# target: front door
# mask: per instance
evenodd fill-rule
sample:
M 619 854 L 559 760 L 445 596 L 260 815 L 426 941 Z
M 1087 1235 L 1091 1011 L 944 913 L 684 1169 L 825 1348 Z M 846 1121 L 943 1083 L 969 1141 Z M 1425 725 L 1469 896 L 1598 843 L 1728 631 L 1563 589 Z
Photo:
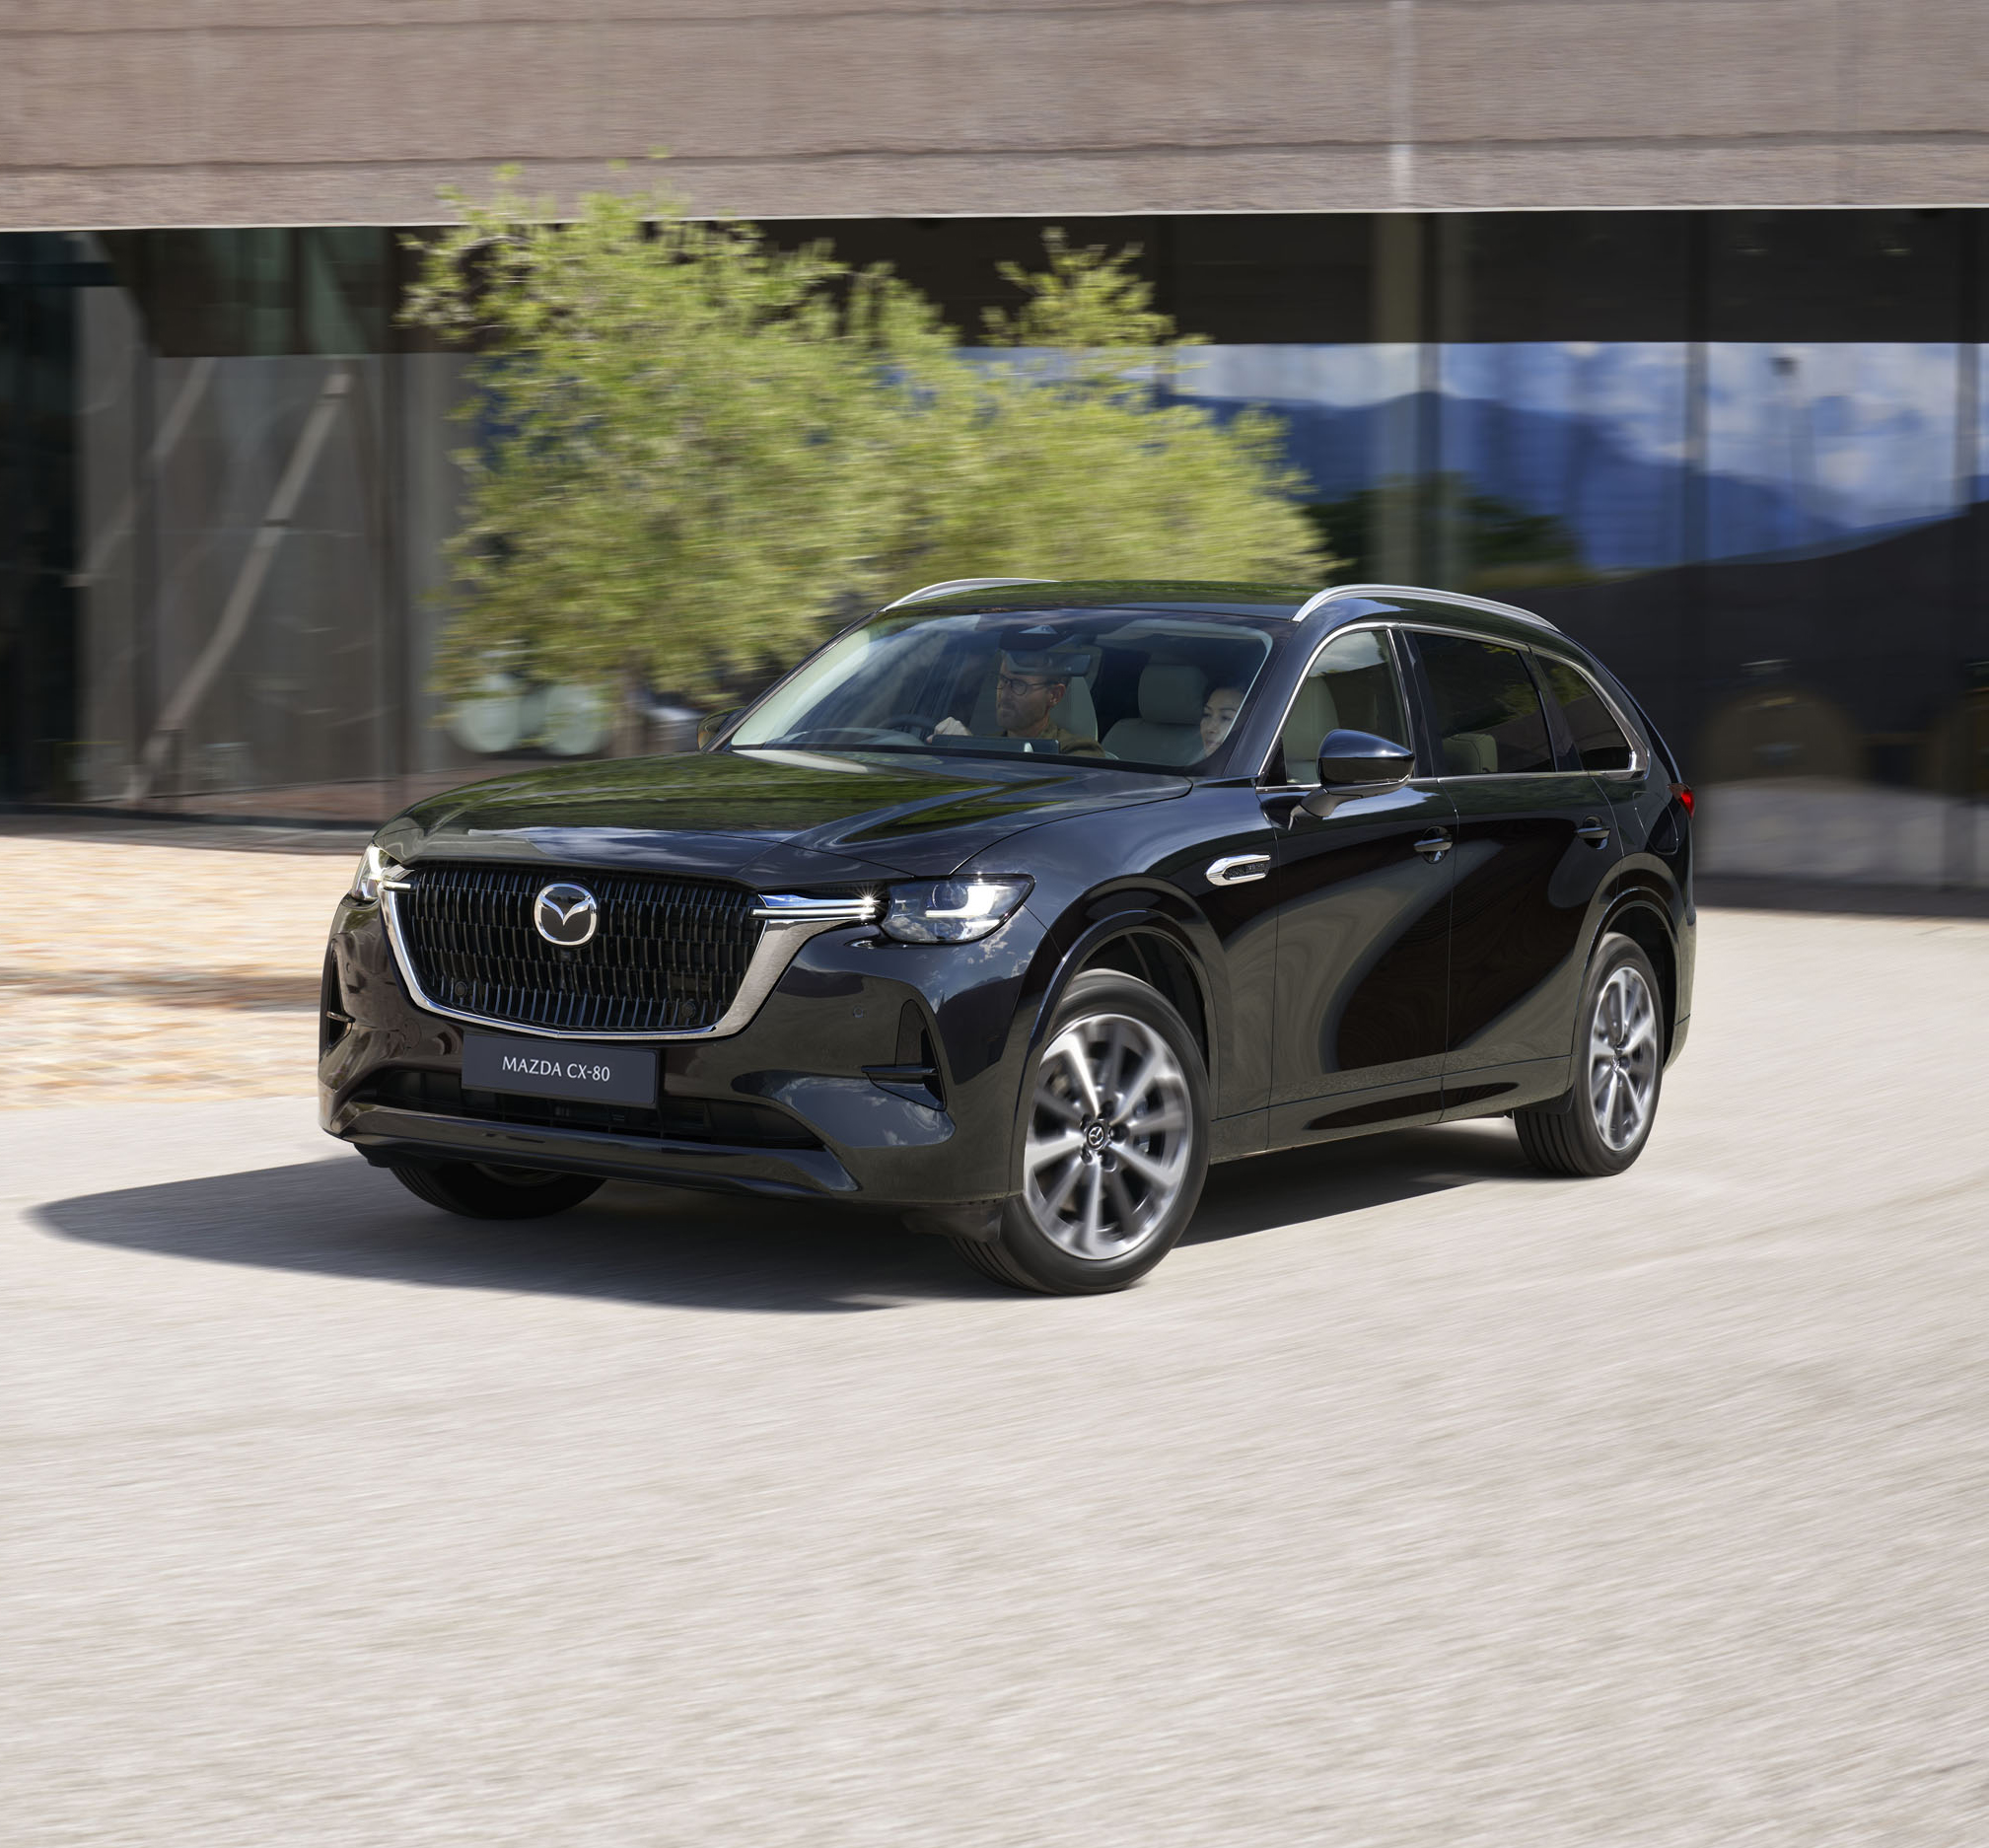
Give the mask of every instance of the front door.
M 1287 716 L 1264 804 L 1276 831 L 1273 868 L 1278 921 L 1269 1143 L 1273 1147 L 1357 1131 L 1375 1124 L 1436 1121 L 1447 1043 L 1448 946 L 1455 812 L 1440 780 L 1424 774 L 1397 788 L 1333 794 L 1318 788 L 1316 762 L 1321 740 L 1335 728 L 1359 729 L 1405 745 L 1413 743 L 1400 658 L 1387 630 L 1378 626 L 1339 632 L 1316 655 Z
M 1461 634 L 1415 631 L 1406 637 L 1420 667 L 1433 731 L 1456 813 L 1445 1091 L 1447 1115 L 1473 1114 L 1556 1097 L 1566 1086 L 1574 1020 L 1598 892 L 1616 857 L 1609 809 L 1588 771 L 1560 767 L 1528 657 L 1521 648 Z

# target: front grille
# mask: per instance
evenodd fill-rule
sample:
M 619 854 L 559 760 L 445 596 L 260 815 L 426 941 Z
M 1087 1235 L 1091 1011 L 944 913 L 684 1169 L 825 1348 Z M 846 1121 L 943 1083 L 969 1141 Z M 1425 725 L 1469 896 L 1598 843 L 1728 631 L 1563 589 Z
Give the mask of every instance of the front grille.
M 585 1033 L 696 1031 L 717 1024 L 735 998 L 760 935 L 752 894 L 738 887 L 641 874 L 448 865 L 411 870 L 410 888 L 397 894 L 397 913 L 414 974 L 430 1001 L 490 1021 Z M 547 942 L 533 926 L 533 904 L 539 889 L 560 879 L 578 881 L 597 896 L 601 921 L 591 942 L 571 950 Z

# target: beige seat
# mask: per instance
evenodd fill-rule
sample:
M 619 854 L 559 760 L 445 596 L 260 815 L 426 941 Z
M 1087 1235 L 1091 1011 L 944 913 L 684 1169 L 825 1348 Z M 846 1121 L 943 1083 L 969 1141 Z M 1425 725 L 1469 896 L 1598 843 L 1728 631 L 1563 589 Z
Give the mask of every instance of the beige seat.
M 1323 675 L 1311 676 L 1302 683 L 1286 721 L 1282 735 L 1286 779 L 1297 784 L 1317 782 L 1317 759 L 1322 739 L 1341 724 L 1329 681 Z
M 1154 664 L 1143 670 L 1138 686 L 1139 715 L 1116 722 L 1102 742 L 1105 748 L 1115 756 L 1152 763 L 1184 765 L 1198 761 L 1205 753 L 1201 743 L 1200 720 L 1208 685 L 1201 670 L 1188 664 Z

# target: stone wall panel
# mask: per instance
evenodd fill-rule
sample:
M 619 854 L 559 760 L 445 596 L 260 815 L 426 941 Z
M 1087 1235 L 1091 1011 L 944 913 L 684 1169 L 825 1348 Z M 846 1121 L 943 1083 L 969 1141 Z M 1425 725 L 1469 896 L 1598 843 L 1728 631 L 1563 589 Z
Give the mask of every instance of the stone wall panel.
M 444 181 L 485 189 L 498 163 L 519 162 L 559 195 L 616 182 L 609 164 L 671 149 L 671 178 L 698 207 L 773 216 L 1267 211 L 1771 204 L 1980 203 L 1989 187 L 1989 6 L 1982 0 L 1005 0 L 1001 5 L 881 0 L 324 0 L 306 16 L 289 0 L 16 0 L 0 18 L 0 226 L 428 221 Z

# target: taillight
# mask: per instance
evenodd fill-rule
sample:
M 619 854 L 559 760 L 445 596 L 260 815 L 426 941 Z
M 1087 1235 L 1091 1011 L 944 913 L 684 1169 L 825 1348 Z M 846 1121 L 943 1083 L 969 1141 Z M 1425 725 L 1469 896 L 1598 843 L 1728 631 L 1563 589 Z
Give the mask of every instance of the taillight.
M 1693 815 L 1695 806 L 1694 793 L 1689 786 L 1675 782 L 1670 785 L 1670 793 L 1679 803 L 1689 817 Z

